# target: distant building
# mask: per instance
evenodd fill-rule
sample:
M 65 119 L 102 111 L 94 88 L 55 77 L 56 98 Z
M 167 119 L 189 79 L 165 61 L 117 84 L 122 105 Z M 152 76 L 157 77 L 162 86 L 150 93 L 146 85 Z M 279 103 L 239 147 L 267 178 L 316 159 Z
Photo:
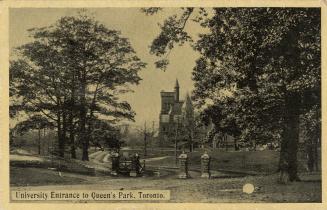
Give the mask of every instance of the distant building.
M 187 95 L 185 100 L 180 100 L 180 89 L 179 84 L 177 78 L 173 92 L 161 91 L 161 108 L 159 120 L 159 139 L 163 141 L 176 136 L 182 125 L 186 121 L 185 117 L 189 118 L 193 118 L 193 115 L 189 113 L 193 113 L 193 108 L 191 100 L 189 96 Z

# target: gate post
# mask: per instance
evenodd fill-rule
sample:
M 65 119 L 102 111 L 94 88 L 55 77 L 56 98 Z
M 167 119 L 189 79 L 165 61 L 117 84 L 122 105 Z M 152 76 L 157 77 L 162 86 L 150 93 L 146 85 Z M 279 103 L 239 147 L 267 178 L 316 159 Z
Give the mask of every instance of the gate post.
M 203 155 L 201 157 L 201 174 L 202 172 L 201 177 L 204 178 L 210 178 L 211 175 L 210 170 L 210 162 L 211 158 L 207 153 L 207 151 L 205 151 Z
M 129 175 L 132 177 L 136 177 L 138 175 L 139 171 L 139 166 L 138 168 L 139 164 L 138 166 L 139 157 L 137 153 L 131 158 L 131 169 Z
M 116 152 L 111 153 L 110 158 L 111 156 L 112 166 L 111 173 L 109 174 L 114 175 L 116 175 L 114 176 L 118 175 L 119 167 L 119 153 L 115 151 Z
M 188 157 L 184 150 L 181 155 L 178 157 L 179 161 L 180 170 L 179 177 L 180 179 L 184 179 L 189 178 L 188 169 Z

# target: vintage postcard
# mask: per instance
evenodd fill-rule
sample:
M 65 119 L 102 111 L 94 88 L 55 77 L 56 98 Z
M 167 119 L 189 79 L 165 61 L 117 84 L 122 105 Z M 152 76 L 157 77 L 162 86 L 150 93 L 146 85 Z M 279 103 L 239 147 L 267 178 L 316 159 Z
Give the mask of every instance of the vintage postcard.
M 42 208 L 135 209 L 239 209 L 268 208 L 326 209 L 326 175 L 326 147 L 324 140 L 325 91 L 323 91 L 326 66 L 326 1 L 320 1 L 236 1 L 232 3 L 223 1 L 1 1 L 0 6 L 1 30 L 1 135 L 0 154 L 1 162 L 0 209 Z

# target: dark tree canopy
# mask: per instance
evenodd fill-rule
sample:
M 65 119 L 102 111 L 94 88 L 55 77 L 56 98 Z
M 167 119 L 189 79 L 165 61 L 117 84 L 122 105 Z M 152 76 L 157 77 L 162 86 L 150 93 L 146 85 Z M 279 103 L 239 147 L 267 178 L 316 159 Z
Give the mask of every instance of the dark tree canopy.
M 241 140 L 253 142 L 254 146 L 259 143 L 278 141 L 281 146 L 281 163 L 286 163 L 286 170 L 291 180 L 298 180 L 296 157 L 299 138 L 299 122 L 300 116 L 312 117 L 311 110 L 320 110 L 321 64 L 320 9 L 313 8 L 182 8 L 179 15 L 168 17 L 161 28 L 161 32 L 154 40 L 149 50 L 160 58 L 158 68 L 165 69 L 168 64 L 168 56 L 171 49 L 178 44 L 182 44 L 191 39 L 185 30 L 185 25 L 190 21 L 198 22 L 207 31 L 199 35 L 198 40 L 191 45 L 200 55 L 193 70 L 193 79 L 195 83 L 193 98 L 198 108 L 203 111 L 203 119 L 210 118 L 214 124 L 217 131 L 232 134 Z M 316 131 L 320 120 L 320 115 L 315 115 L 317 123 L 312 123 Z

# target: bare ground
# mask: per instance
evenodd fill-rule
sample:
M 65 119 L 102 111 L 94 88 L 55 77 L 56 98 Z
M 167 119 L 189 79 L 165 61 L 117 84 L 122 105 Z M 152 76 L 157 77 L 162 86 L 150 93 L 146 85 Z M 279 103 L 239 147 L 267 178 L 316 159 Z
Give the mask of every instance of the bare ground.
M 307 173 L 301 174 L 302 182 L 295 182 L 283 185 L 277 183 L 277 175 L 236 177 L 234 178 L 225 178 L 205 179 L 199 178 L 199 172 L 191 171 L 191 179 L 182 180 L 177 178 L 177 171 L 172 169 L 163 172 L 161 177 L 154 176 L 133 178 L 127 177 L 121 177 L 117 178 L 108 176 L 95 177 L 68 173 L 61 173 L 60 177 L 57 172 L 44 169 L 23 169 L 17 168 L 12 170 L 11 175 L 11 179 L 14 183 L 10 189 L 14 190 L 22 189 L 37 190 L 61 189 L 88 190 L 136 190 L 140 189 L 167 190 L 171 190 L 171 200 L 168 202 L 321 202 L 321 183 L 320 174 L 314 173 Z M 248 194 L 242 192 L 242 186 L 247 183 L 252 183 L 255 187 L 254 193 Z M 40 175 L 35 176 L 36 172 Z M 33 176 L 35 181 L 33 184 Z

